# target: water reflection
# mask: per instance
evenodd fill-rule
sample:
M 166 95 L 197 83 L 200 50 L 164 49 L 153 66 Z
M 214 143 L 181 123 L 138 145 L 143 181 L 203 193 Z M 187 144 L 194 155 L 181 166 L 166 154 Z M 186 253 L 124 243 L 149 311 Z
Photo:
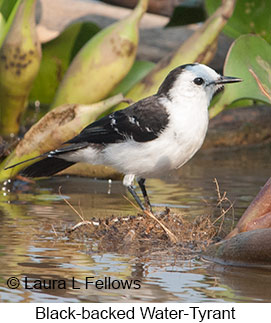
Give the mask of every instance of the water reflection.
M 85 219 L 115 215 L 137 214 L 134 208 L 123 196 L 127 194 L 121 183 L 77 178 L 56 178 L 41 180 L 35 184 L 18 182 L 6 185 L 0 197 L 0 300 L 10 302 L 60 302 L 64 301 L 75 302 L 146 302 L 248 301 L 270 301 L 271 274 L 266 270 L 229 268 L 211 265 L 198 259 L 190 261 L 183 260 L 177 255 L 171 255 L 166 252 L 155 254 L 144 253 L 140 256 L 127 254 L 101 253 L 86 241 L 66 238 L 65 230 L 79 221 L 78 217 L 64 201 L 63 196 L 78 209 Z M 158 179 L 149 179 L 147 184 L 151 200 L 157 206 L 169 206 L 194 215 L 211 212 L 216 202 L 216 195 L 213 177 L 217 177 L 222 191 L 226 191 L 229 198 L 235 202 L 235 214 L 239 217 L 270 175 L 270 149 L 266 149 L 218 153 L 203 153 L 182 168 Z M 141 288 L 137 290 L 107 289 L 97 289 L 92 285 L 85 288 L 85 277 L 103 278 L 108 275 L 113 279 L 133 280 L 137 279 L 141 281 Z M 27 277 L 30 284 L 39 279 L 64 280 L 70 282 L 73 276 L 79 289 L 73 289 L 68 283 L 66 289 L 49 289 L 39 290 L 23 288 L 23 277 Z M 17 276 L 21 281 L 21 287 L 13 290 L 8 288 L 6 282 L 9 276 Z M 61 185 L 61 195 L 58 193 Z

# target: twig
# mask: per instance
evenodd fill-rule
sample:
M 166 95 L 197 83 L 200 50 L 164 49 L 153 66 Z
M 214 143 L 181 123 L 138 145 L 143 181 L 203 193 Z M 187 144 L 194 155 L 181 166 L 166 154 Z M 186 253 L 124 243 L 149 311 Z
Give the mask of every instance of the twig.
M 82 221 L 86 221 L 84 219 L 78 211 L 69 203 L 67 199 L 65 199 L 61 193 L 61 186 L 59 186 L 59 195 L 61 195 L 61 196 L 67 205 L 80 217 Z
M 78 223 L 68 230 L 69 233 L 73 232 L 75 230 L 84 225 L 91 225 L 92 227 L 93 223 L 90 221 L 83 221 Z
M 178 242 L 178 240 L 176 236 L 160 221 L 149 211 L 148 210 L 144 210 L 143 212 L 150 217 L 156 221 L 163 229 L 167 234 L 169 237 L 171 241 L 171 242 L 176 243 Z
M 153 215 L 153 213 L 147 210 L 143 210 L 143 212 L 145 214 L 150 217 L 158 223 L 166 233 L 169 237 L 169 238 L 173 244 L 174 242 L 174 244 L 178 242 L 178 240 L 176 236 L 160 221 Z M 140 209 L 131 201 L 125 196 L 123 194 L 123 197 L 133 205 L 139 212 L 142 211 L 141 209 Z
M 92 227 L 93 223 L 90 221 L 86 221 L 83 217 L 71 204 L 67 199 L 65 199 L 61 193 L 61 186 L 59 186 L 59 194 L 63 199 L 68 206 L 79 216 L 82 221 L 73 226 L 72 228 L 68 230 L 68 232 L 72 232 L 78 228 L 83 225 L 91 225 Z M 79 207 L 81 211 L 81 207 L 79 203 Z
M 213 225 L 221 219 L 222 219 L 217 233 L 221 232 L 222 227 L 224 223 L 225 216 L 229 211 L 231 208 L 233 213 L 233 221 L 232 226 L 234 223 L 234 210 L 233 205 L 235 204 L 231 202 L 226 196 L 226 192 L 225 191 L 221 197 L 221 195 L 219 186 L 218 182 L 216 178 L 214 178 L 214 182 L 216 186 L 216 190 L 218 197 L 217 207 L 219 206 L 221 213 L 221 215 L 212 222 L 212 226 Z M 222 205 L 223 202 L 227 202 L 230 204 L 228 208 L 225 210 Z
M 259 88 L 263 95 L 267 97 L 271 103 L 271 97 L 270 95 L 264 87 L 263 85 L 254 71 L 250 68 L 249 71 L 252 75 L 256 81 Z
M 56 237 L 58 236 L 56 231 L 53 225 L 51 225 L 51 226 Z

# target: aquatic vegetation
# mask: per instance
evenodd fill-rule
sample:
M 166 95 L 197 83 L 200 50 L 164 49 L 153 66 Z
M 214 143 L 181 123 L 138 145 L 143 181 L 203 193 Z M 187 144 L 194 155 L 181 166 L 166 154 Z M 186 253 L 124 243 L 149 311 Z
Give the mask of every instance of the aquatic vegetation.
M 27 0 L 15 1 L 1 0 L 0 7 L 2 28 L 0 34 L 4 41 L 1 48 L 0 77 L 0 112 L 1 116 L 0 127 L 0 134 L 8 141 L 16 136 L 23 125 L 22 116 L 30 102 L 39 101 L 41 105 L 40 117 L 46 113 L 43 105 L 50 105 L 51 113 L 61 104 L 88 104 L 98 102 L 121 92 L 128 98 L 135 101 L 155 93 L 167 73 L 176 66 L 186 63 L 197 62 L 208 64 L 216 52 L 217 38 L 222 30 L 228 31 L 228 19 L 232 30 L 238 20 L 241 24 L 247 12 L 239 3 L 235 12 L 235 0 L 224 0 L 220 6 L 214 6 L 214 1 L 207 1 L 206 3 L 210 17 L 175 51 L 170 53 L 157 63 L 135 61 L 138 43 L 138 24 L 147 7 L 148 0 L 141 0 L 129 16 L 102 30 L 93 23 L 77 23 L 67 27 L 56 39 L 42 45 L 42 57 L 39 43 L 36 39 L 34 16 L 36 0 Z M 229 51 L 224 68 L 224 74 L 241 77 L 245 81 L 232 88 L 226 88 L 224 92 L 216 97 L 210 109 L 210 117 L 212 118 L 224 109 L 242 106 L 248 103 L 247 99 L 270 104 L 270 83 L 271 51 L 270 44 L 261 38 L 265 27 L 254 28 L 261 35 L 243 35 L 236 39 Z M 20 166 L 11 173 L 3 170 L 16 155 L 16 162 L 20 162 L 37 153 L 35 144 L 26 132 L 23 142 L 28 141 L 27 154 L 18 153 L 20 145 L 16 147 L 12 153 L 0 166 L 0 176 L 1 180 L 16 176 L 20 169 Z M 114 106 L 108 106 L 107 110 L 101 109 L 99 114 L 94 108 L 93 115 L 89 115 L 89 122 L 94 120 L 107 113 L 124 107 L 124 103 Z M 48 141 L 46 136 L 39 136 L 41 146 L 50 150 L 55 147 L 53 139 Z M 23 31 L 16 34 L 20 47 L 9 41 L 17 28 Z M 72 137 L 73 129 L 67 127 L 62 138 L 64 143 L 66 137 Z M 250 23 L 259 24 L 259 17 L 249 12 Z M 14 149 L 3 143 L 4 156 Z M 266 0 L 257 0 L 262 6 L 267 9 L 269 5 Z M 263 22 L 261 26 L 268 26 L 269 22 Z M 26 63 L 16 61 L 19 59 L 26 60 Z M 40 124 L 38 119 L 34 129 Z M 53 122 L 51 132 L 55 131 Z M 40 127 L 39 133 L 45 129 Z M 236 38 L 240 35 L 235 33 Z

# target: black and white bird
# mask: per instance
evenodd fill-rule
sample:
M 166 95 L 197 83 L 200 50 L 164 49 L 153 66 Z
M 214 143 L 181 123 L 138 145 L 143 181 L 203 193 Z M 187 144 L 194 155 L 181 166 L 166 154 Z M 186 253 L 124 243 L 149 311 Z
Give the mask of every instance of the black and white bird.
M 124 109 L 112 113 L 92 123 L 85 128 L 76 136 L 57 149 L 37 157 L 43 159 L 33 164 L 22 171 L 22 175 L 32 177 L 50 176 L 78 162 L 84 162 L 96 165 L 101 164 L 113 167 L 124 175 L 123 183 L 128 189 L 142 210 L 147 207 L 151 209 L 150 203 L 145 186 L 145 178 L 183 166 L 199 150 L 204 140 L 208 126 L 208 107 L 213 96 L 224 88 L 222 84 L 240 82 L 240 78 L 222 76 L 212 69 L 205 65 L 194 63 L 180 66 L 171 71 L 161 85 L 156 94 L 141 100 Z M 134 189 L 133 184 L 135 177 L 143 194 L 145 203 L 143 204 Z

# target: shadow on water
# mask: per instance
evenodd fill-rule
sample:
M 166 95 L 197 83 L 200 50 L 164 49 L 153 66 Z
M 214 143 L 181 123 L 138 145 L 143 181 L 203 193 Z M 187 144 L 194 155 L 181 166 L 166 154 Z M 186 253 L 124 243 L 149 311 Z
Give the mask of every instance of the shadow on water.
M 3 186 L 0 199 L 0 301 L 5 302 L 86 302 L 195 302 L 210 301 L 214 302 L 243 301 L 271 302 L 271 273 L 262 269 L 256 269 L 225 267 L 206 263 L 200 259 L 184 260 L 176 254 L 171 256 L 167 251 L 137 254 L 102 252 L 95 248 L 95 244 L 90 248 L 88 240 L 70 239 L 62 233 L 79 221 L 78 217 L 64 201 L 63 196 L 78 209 L 85 219 L 136 214 L 136 210 L 122 195 L 128 196 L 121 183 L 81 178 L 53 177 L 55 178 L 40 180 L 33 184 L 18 182 Z M 262 186 L 270 176 L 270 148 L 230 152 L 201 153 L 185 166 L 158 179 L 148 179 L 147 185 L 152 203 L 157 207 L 167 206 L 193 216 L 212 212 L 216 204 L 217 197 L 213 178 L 217 178 L 221 191 L 227 191 L 227 195 L 234 204 L 235 215 L 238 219 Z M 86 289 L 86 276 L 91 281 L 104 280 L 106 276 L 113 280 L 132 281 L 131 288 L 96 288 L 94 284 L 88 284 Z M 20 278 L 20 287 L 16 289 L 7 288 L 7 280 L 11 275 Z M 34 281 L 46 280 L 47 289 L 33 288 Z M 50 287 L 48 282 L 54 280 L 56 285 Z M 134 283 L 140 280 L 140 288 Z M 58 195 L 60 186 L 62 196 Z

